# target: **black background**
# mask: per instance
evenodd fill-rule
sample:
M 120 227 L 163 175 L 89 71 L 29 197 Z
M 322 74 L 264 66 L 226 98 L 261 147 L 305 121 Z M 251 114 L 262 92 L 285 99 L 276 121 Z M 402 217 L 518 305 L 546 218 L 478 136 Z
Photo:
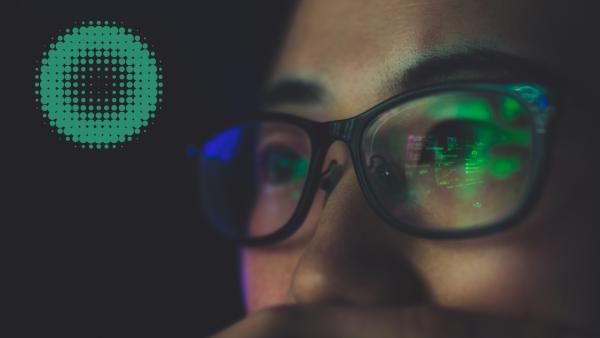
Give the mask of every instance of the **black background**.
M 15 319 L 11 337 L 202 337 L 221 329 L 244 315 L 238 276 L 237 248 L 212 234 L 199 210 L 194 160 L 186 156 L 186 145 L 198 142 L 217 116 L 244 113 L 256 106 L 257 95 L 271 64 L 291 8 L 290 1 L 123 1 L 50 1 L 36 0 L 3 4 L 5 29 L 3 82 L 9 87 L 2 90 L 3 183 L 2 224 L 7 251 L 4 278 L 14 282 L 4 290 L 16 300 L 5 307 Z M 34 106 L 34 67 L 52 37 L 81 20 L 115 20 L 140 31 L 154 45 L 164 66 L 165 92 L 163 109 L 140 142 L 128 143 L 122 150 L 96 151 L 76 149 L 72 143 L 58 140 Z

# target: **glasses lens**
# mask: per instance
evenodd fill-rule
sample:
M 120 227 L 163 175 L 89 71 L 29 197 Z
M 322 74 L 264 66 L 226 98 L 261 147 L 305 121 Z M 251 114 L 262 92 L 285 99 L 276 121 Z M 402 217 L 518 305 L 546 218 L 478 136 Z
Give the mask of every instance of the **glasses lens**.
M 297 206 L 302 194 L 308 172 L 311 151 L 310 138 L 304 130 L 293 124 L 277 122 L 257 122 L 237 126 L 221 132 L 204 145 L 201 158 L 202 190 L 205 208 L 211 221 L 222 233 L 235 238 L 257 238 L 269 235 L 280 229 L 289 221 Z
M 362 152 L 368 183 L 377 200 L 392 217 L 411 226 L 441 231 L 469 230 L 493 224 L 508 216 L 518 208 L 525 194 L 531 174 L 533 152 L 531 123 L 525 106 L 511 96 L 497 92 L 477 91 L 456 91 L 435 94 L 408 102 L 380 115 L 368 127 L 362 141 Z

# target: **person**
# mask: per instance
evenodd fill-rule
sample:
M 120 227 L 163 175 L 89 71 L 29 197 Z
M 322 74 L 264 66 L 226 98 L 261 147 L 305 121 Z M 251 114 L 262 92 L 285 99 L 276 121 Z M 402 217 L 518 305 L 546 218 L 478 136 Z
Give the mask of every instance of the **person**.
M 599 185 L 597 87 L 600 47 L 594 1 L 494 0 L 301 0 L 297 4 L 265 92 L 263 111 L 218 134 L 202 148 L 206 210 L 225 235 L 241 241 L 241 273 L 247 317 L 215 334 L 216 338 L 245 337 L 407 337 L 484 338 L 600 337 L 600 274 L 597 211 Z

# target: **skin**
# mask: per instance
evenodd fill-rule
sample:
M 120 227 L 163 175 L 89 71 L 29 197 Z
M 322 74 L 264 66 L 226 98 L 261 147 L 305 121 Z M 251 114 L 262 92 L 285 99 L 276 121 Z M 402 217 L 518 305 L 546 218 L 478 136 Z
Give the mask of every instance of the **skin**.
M 331 146 L 324 167 L 334 160 L 340 165 L 341 174 L 330 194 L 320 191 L 307 218 L 299 231 L 282 242 L 265 247 L 241 249 L 242 275 L 248 317 L 223 331 L 215 337 L 430 337 L 439 334 L 451 338 L 484 336 L 539 337 L 576 337 L 570 328 L 591 334 L 599 331 L 600 297 L 597 286 L 600 281 L 597 242 L 599 234 L 596 218 L 597 167 L 595 131 L 596 115 L 592 79 L 597 78 L 598 47 L 585 41 L 595 41 L 592 2 L 571 2 L 554 5 L 542 0 L 369 0 L 302 0 L 297 6 L 288 34 L 273 72 L 272 80 L 294 77 L 321 84 L 328 93 L 325 103 L 308 105 L 282 104 L 267 108 L 321 121 L 352 117 L 395 94 L 382 86 L 387 73 L 401 72 L 422 56 L 431 52 L 482 46 L 539 61 L 565 76 L 560 124 L 553 136 L 551 159 L 547 168 L 548 176 L 541 198 L 527 218 L 508 231 L 472 239 L 440 241 L 409 236 L 393 229 L 377 216 L 366 202 L 358 185 L 347 147 L 338 141 Z M 487 80 L 475 71 L 446 78 L 441 73 L 439 83 L 448 80 Z

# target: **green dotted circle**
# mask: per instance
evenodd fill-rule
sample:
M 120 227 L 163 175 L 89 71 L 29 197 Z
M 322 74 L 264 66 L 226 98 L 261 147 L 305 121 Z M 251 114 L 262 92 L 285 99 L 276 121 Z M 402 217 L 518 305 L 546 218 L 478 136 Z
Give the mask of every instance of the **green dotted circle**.
M 155 54 L 139 35 L 133 34 L 130 28 L 119 27 L 115 22 L 101 21 L 88 21 L 69 29 L 49 45 L 49 50 L 44 52 L 40 64 L 36 69 L 36 101 L 50 127 L 66 140 L 91 149 L 99 149 L 114 148 L 118 144 L 137 139 L 141 133 L 146 132 L 148 126 L 156 116 L 162 102 L 163 90 L 163 81 L 162 68 Z

